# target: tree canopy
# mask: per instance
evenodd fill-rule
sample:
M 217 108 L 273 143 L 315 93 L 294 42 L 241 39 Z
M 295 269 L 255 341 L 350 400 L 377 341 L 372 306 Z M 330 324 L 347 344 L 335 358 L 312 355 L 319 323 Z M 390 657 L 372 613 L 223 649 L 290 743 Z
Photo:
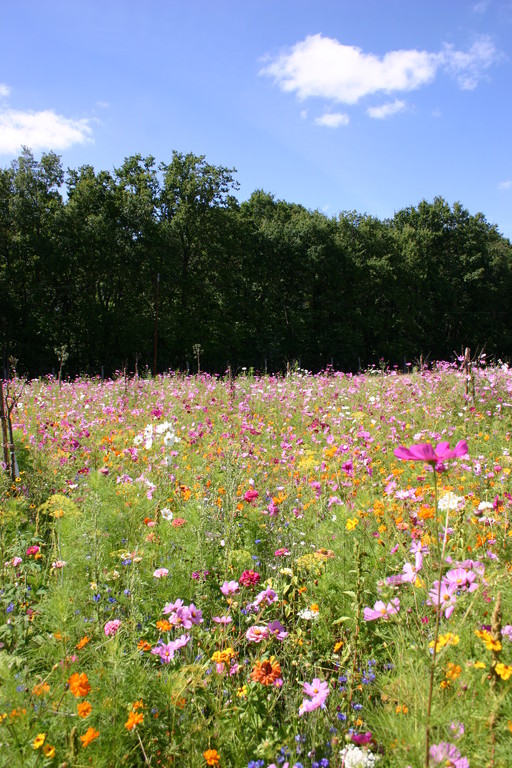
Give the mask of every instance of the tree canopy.
M 65 171 L 56 153 L 43 154 L 38 161 L 27 148 L 0 176 L 0 344 L 5 371 L 10 357 L 18 359 L 18 369 L 29 375 L 47 374 L 59 364 L 56 350 L 67 349 L 66 373 L 111 374 L 120 369 L 153 368 L 157 330 L 157 370 L 192 367 L 200 345 L 201 368 L 215 373 L 242 366 L 282 371 L 290 361 L 316 371 L 330 366 L 351 370 L 383 360 L 400 365 L 423 354 L 437 359 L 449 357 L 466 345 L 505 358 L 512 354 L 512 245 L 482 213 L 470 214 L 458 201 L 451 205 L 440 196 L 399 211 L 384 221 L 358 212 L 343 212 L 333 218 L 257 189 L 244 203 L 237 200 L 236 170 L 209 164 L 203 156 L 173 152 L 169 163 L 138 155 L 127 158 L 119 169 L 97 171 L 88 165 Z

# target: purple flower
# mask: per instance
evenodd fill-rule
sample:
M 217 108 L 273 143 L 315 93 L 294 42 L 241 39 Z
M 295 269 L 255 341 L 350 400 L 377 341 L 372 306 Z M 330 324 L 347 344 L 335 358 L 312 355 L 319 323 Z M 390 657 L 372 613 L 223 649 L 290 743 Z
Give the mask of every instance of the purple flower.
M 289 633 L 285 629 L 283 625 L 278 620 L 274 620 L 268 624 L 268 628 L 269 632 L 273 635 L 279 640 L 283 640 L 287 637 Z

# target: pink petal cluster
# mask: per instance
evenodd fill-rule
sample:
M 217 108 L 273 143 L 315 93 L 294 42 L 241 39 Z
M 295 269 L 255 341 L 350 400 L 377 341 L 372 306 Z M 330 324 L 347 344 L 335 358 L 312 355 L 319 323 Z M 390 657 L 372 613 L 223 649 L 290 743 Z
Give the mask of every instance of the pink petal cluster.
M 435 448 L 429 443 L 415 444 L 408 448 L 401 446 L 394 450 L 394 455 L 399 459 L 415 461 L 422 461 L 434 467 L 436 471 L 440 472 L 445 470 L 444 462 L 456 457 L 466 456 L 469 452 L 466 440 L 460 440 L 453 449 L 450 449 L 449 443 L 445 441 L 438 443 Z
M 299 716 L 325 706 L 325 702 L 329 693 L 329 687 L 327 681 L 322 681 L 318 678 L 314 678 L 311 683 L 304 683 L 303 688 L 303 692 L 308 698 L 304 698 L 299 710 Z
M 190 639 L 190 635 L 184 634 L 175 640 L 168 643 L 165 643 L 161 641 L 151 650 L 151 653 L 159 656 L 162 663 L 169 663 L 174 658 L 175 652 L 189 643 Z
M 398 613 L 400 608 L 400 602 L 399 598 L 395 598 L 386 604 L 382 601 L 377 601 L 375 604 L 373 609 L 366 607 L 363 614 L 365 622 L 383 618 L 387 619 L 392 615 Z
M 115 636 L 118 631 L 120 627 L 122 622 L 118 619 L 114 619 L 107 622 L 104 627 L 104 632 L 107 637 L 111 636 Z
M 172 603 L 166 604 L 163 609 L 163 614 L 168 616 L 169 623 L 176 627 L 181 627 L 188 630 L 192 625 L 202 623 L 203 621 L 202 611 L 196 607 L 193 603 L 188 606 L 184 605 L 183 600 L 179 599 Z

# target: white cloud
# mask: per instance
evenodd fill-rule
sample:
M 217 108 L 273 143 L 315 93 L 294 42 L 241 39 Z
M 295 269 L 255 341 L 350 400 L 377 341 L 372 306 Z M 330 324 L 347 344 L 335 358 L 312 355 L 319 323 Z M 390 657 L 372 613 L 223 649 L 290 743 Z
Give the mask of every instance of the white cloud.
M 342 125 L 348 125 L 349 121 L 349 115 L 342 113 L 326 113 L 321 116 L 315 119 L 315 124 L 321 126 L 332 128 L 336 128 Z
M 458 83 L 463 90 L 474 90 L 480 80 L 484 77 L 486 70 L 503 58 L 488 36 L 480 36 L 467 52 L 455 50 L 452 46 L 445 46 L 443 54 L 443 63 L 446 70 Z
M 367 114 L 371 117 L 377 119 L 385 119 L 392 115 L 405 110 L 406 106 L 405 102 L 397 99 L 393 102 L 386 103 L 379 106 L 371 107 L 367 108 Z
M 456 50 L 449 45 L 439 52 L 420 51 L 415 49 L 389 51 L 381 57 L 362 51 L 359 47 L 341 44 L 338 40 L 316 34 L 305 38 L 290 49 L 274 57 L 268 57 L 259 74 L 271 76 L 284 92 L 295 92 L 301 101 L 311 97 L 319 97 L 346 104 L 354 104 L 364 97 L 374 94 L 412 91 L 432 82 L 440 70 L 445 70 L 454 77 L 463 89 L 474 88 L 486 69 L 500 59 L 500 55 L 489 38 L 485 36 L 479 37 L 467 52 Z
M 5 97 L 9 96 L 10 92 L 10 87 L 3 83 L 0 83 L 0 97 Z
M 91 136 L 92 132 L 88 119 L 74 120 L 58 114 L 51 110 L 38 111 L 0 110 L 0 154 L 12 154 L 18 152 L 24 144 L 35 151 L 42 150 L 58 150 L 65 149 L 75 144 L 81 144 L 92 140 Z
M 502 182 L 498 185 L 498 189 L 501 190 L 507 190 L 512 188 L 512 180 L 507 180 Z

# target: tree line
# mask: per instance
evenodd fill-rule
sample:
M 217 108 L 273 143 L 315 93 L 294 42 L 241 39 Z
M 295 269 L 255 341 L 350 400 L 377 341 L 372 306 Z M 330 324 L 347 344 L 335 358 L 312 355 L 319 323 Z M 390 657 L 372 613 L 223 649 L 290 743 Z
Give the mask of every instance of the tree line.
M 314 372 L 330 366 L 350 371 L 383 360 L 393 365 L 428 355 L 433 359 L 447 359 L 466 345 L 506 359 L 512 352 L 512 245 L 480 212 L 473 216 L 457 202 L 451 205 L 440 197 L 400 210 L 389 220 L 349 211 L 330 217 L 257 189 L 246 202 L 237 200 L 236 170 L 209 164 L 203 156 L 173 152 L 169 163 L 138 155 L 128 157 L 118 169 L 96 172 L 91 165 L 65 171 L 57 154 L 50 152 L 37 159 L 27 147 L 8 167 L 0 170 L 0 347 L 5 371 L 9 360 L 18 359 L 18 370 L 28 375 L 43 375 L 64 366 L 65 374 L 113 374 L 116 370 L 171 369 L 200 369 L 221 373 L 229 366 L 278 371 L 295 362 Z

